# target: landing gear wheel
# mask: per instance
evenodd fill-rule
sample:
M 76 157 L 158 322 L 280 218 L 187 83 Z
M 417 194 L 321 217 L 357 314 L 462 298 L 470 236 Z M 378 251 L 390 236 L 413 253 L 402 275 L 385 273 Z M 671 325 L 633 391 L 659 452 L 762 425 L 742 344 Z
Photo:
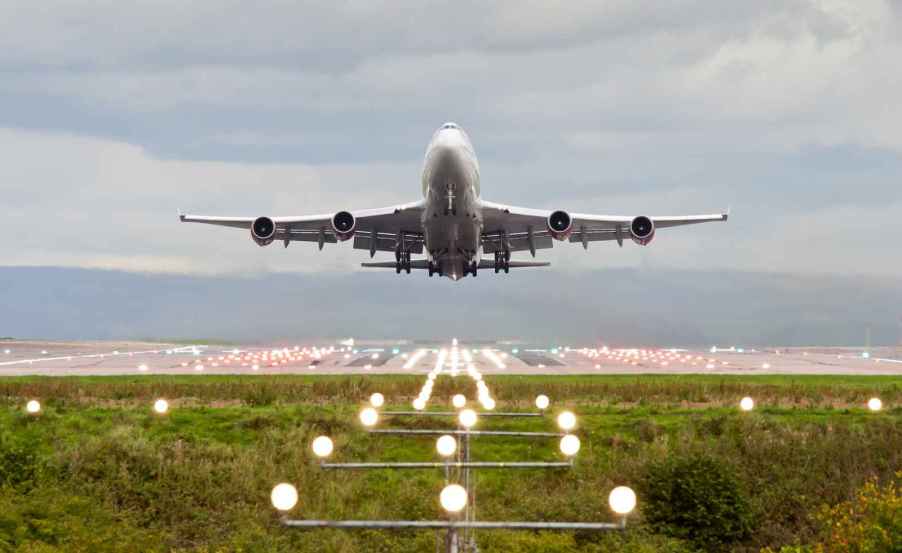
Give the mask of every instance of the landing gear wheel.
M 478 272 L 478 263 L 475 261 L 471 263 L 470 271 L 473 277 L 476 277 Z

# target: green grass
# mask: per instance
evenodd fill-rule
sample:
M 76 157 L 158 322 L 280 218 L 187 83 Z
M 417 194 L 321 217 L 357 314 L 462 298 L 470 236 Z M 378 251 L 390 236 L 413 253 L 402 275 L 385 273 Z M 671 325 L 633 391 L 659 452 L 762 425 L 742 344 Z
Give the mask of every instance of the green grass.
M 311 457 L 308 446 L 315 436 L 328 433 L 336 442 L 335 461 L 434 461 L 433 440 L 370 436 L 356 424 L 357 411 L 372 391 L 383 391 L 392 407 L 406 409 L 422 383 L 422 377 L 202 376 L 139 376 L 121 377 L 53 378 L 28 377 L 0 379 L 0 551 L 434 551 L 434 532 L 287 532 L 269 505 L 268 494 L 274 482 L 289 481 L 298 486 L 302 500 L 293 516 L 308 518 L 441 519 L 437 498 L 444 479 L 439 471 L 323 472 Z M 507 377 L 487 379 L 500 410 L 528 409 L 537 392 L 551 395 L 553 410 L 570 406 L 578 413 L 583 447 L 572 470 L 478 473 L 479 519 L 610 521 L 606 494 L 619 483 L 639 487 L 650 464 L 665 458 L 702 452 L 717 459 L 737 475 L 754 513 L 755 533 L 733 550 L 748 551 L 812 540 L 817 530 L 810 515 L 820 507 L 849 499 L 871 476 L 886 480 L 902 468 L 902 383 L 898 377 L 745 377 L 695 376 Z M 641 502 L 629 531 L 621 535 L 485 532 L 479 535 L 481 551 L 685 551 L 689 547 L 642 523 Z M 473 439 L 473 457 L 479 460 L 558 460 L 554 440 Z M 481 419 L 480 428 L 519 430 L 552 430 L 553 417 L 541 419 Z M 431 406 L 446 405 L 463 382 L 442 378 L 437 382 Z M 383 424 L 419 428 L 450 427 L 449 420 L 406 417 Z M 175 409 L 164 418 L 150 413 L 152 399 L 167 396 Z M 35 418 L 22 413 L 25 398 L 40 397 L 46 411 Z M 865 399 L 879 394 L 888 409 L 876 415 L 863 409 Z M 745 394 L 755 397 L 760 409 L 741 414 L 734 405 Z

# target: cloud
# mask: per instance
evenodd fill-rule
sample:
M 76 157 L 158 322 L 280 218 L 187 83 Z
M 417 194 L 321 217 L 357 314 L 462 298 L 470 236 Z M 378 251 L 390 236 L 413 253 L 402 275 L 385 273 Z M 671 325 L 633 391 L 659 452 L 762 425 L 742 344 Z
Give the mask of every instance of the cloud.
M 395 3 L 259 2 L 252 11 L 240 2 L 91 2 L 74 0 L 53 5 L 0 5 L 0 187 L 7 215 L 0 224 L 5 265 L 41 264 L 184 272 L 351 271 L 362 256 L 346 247 L 319 253 L 303 246 L 258 248 L 238 231 L 175 224 L 175 208 L 226 214 L 314 213 L 416 200 L 423 147 L 436 126 L 450 118 L 466 126 L 481 157 L 484 196 L 495 201 L 585 211 L 662 214 L 709 212 L 733 205 L 732 222 L 662 233 L 650 248 L 595 246 L 587 254 L 577 247 L 544 252 L 562 269 L 577 271 L 606 266 L 768 270 L 819 273 L 898 275 L 902 261 L 885 253 L 894 236 L 902 236 L 900 172 L 902 168 L 902 78 L 895 68 L 902 53 L 899 11 L 882 1 L 645 2 L 573 2 L 551 8 L 541 3 L 421 2 L 401 8 Z

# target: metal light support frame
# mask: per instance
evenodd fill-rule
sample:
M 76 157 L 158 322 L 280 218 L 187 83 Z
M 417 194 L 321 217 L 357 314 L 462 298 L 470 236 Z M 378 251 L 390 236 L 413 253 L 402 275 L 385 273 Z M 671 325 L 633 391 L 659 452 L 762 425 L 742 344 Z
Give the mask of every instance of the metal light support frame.
M 626 517 L 621 517 L 619 522 L 594 523 L 588 522 L 527 522 L 505 521 L 476 521 L 475 478 L 471 477 L 470 471 L 478 469 L 571 469 L 574 461 L 557 462 L 522 461 L 510 462 L 483 462 L 470 460 L 470 438 L 487 437 L 538 438 L 561 438 L 567 434 L 559 432 L 493 431 L 462 429 L 412 429 L 394 428 L 389 429 L 367 429 L 368 433 L 376 435 L 425 436 L 453 435 L 459 438 L 456 459 L 439 462 L 375 462 L 321 463 L 320 467 L 325 470 L 353 470 L 386 469 L 397 470 L 444 469 L 446 484 L 452 480 L 452 470 L 456 471 L 456 479 L 467 491 L 467 505 L 462 514 L 450 516 L 449 520 L 417 521 L 391 520 L 346 520 L 342 521 L 282 519 L 282 523 L 286 528 L 299 529 L 336 528 L 349 530 L 362 529 L 431 529 L 448 531 L 444 540 L 446 553 L 479 552 L 475 540 L 475 530 L 484 529 L 573 531 L 620 531 L 626 529 Z M 458 414 L 451 412 L 423 411 L 387 411 L 382 416 L 452 417 Z M 544 413 L 480 413 L 479 417 L 544 417 Z

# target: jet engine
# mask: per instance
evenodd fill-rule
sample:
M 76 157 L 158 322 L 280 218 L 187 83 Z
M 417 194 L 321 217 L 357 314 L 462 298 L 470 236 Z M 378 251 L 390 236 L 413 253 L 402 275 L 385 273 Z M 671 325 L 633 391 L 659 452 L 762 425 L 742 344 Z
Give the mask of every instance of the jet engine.
M 337 240 L 344 241 L 353 237 L 356 224 L 356 219 L 350 212 L 344 211 L 340 211 L 333 216 L 331 220 L 331 225 Z
M 270 244 L 274 241 L 276 232 L 276 225 L 272 219 L 264 216 L 265 217 L 259 217 L 254 220 L 251 227 L 251 236 L 255 243 L 262 247 Z
M 630 222 L 630 234 L 632 239 L 635 243 L 643 246 L 647 245 L 653 240 L 655 233 L 655 226 L 653 221 L 648 216 L 637 216 Z
M 572 220 L 570 215 L 566 212 L 561 210 L 558 210 L 551 213 L 547 220 L 547 227 L 552 237 L 558 240 L 562 241 L 567 239 L 573 231 Z

